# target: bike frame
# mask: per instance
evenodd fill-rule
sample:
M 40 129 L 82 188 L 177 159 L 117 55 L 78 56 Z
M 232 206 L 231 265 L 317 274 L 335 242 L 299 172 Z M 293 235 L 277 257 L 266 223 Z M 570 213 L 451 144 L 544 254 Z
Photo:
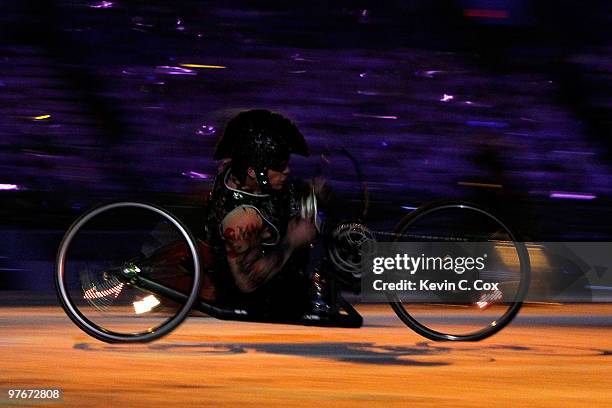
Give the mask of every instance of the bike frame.
M 207 302 L 201 298 L 196 299 L 192 307 L 194 309 L 217 319 L 265 323 L 296 324 L 310 326 L 351 328 L 358 328 L 362 326 L 363 318 L 350 303 L 339 295 L 337 304 L 346 314 L 336 314 L 333 319 L 322 319 L 318 316 L 314 315 L 306 315 L 299 320 L 268 317 L 257 314 L 251 314 L 247 309 L 225 308 L 216 306 Z M 131 285 L 163 296 L 179 303 L 184 303 L 189 299 L 187 295 L 153 280 L 142 277 L 136 274 L 126 278 L 125 274 L 118 273 L 115 275 L 120 279 Z

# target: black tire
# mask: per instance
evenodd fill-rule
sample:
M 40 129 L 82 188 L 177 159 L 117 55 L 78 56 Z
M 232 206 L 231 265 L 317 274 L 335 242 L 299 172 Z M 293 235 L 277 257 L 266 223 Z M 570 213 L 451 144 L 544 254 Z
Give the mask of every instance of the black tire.
M 138 202 L 116 202 L 97 207 L 81 215 L 68 229 L 61 242 L 56 260 L 55 281 L 57 294 L 62 307 L 73 322 L 89 335 L 104 342 L 119 343 L 150 342 L 170 333 L 186 318 L 198 296 L 201 282 L 200 258 L 196 241 L 191 233 L 183 223 L 167 211 L 156 205 Z M 166 237 L 177 237 L 185 246 L 188 256 L 189 272 L 185 274 L 189 283 L 184 302 L 173 303 L 171 307 L 162 302 L 156 304 L 163 312 L 153 318 L 142 318 L 133 302 L 135 313 L 128 313 L 129 308 L 111 304 L 128 290 L 130 283 L 122 281 L 113 287 L 102 290 L 97 289 L 95 284 L 104 289 L 105 284 L 99 276 L 104 276 L 104 280 L 119 282 L 114 275 L 110 275 L 108 271 L 116 271 L 118 265 L 108 266 L 106 257 L 126 261 L 133 258 L 125 259 L 120 257 L 133 252 L 131 248 L 125 250 L 126 244 L 134 244 L 129 234 L 120 234 L 122 225 L 111 227 L 107 221 L 122 223 L 121 219 L 114 219 L 117 214 L 130 216 L 124 221 L 131 225 L 135 225 L 145 219 L 151 223 L 160 220 L 167 229 Z M 103 314 L 108 302 L 113 309 L 113 315 L 122 323 L 105 325 L 103 321 L 112 321 Z M 87 283 L 95 272 L 95 277 L 89 295 L 85 287 L 83 276 L 87 276 Z M 137 287 L 130 287 L 129 291 L 136 293 L 147 292 Z M 124 330 L 125 321 L 129 327 L 133 323 L 141 328 Z M 147 224 L 146 228 L 151 232 L 155 229 Z M 153 320 L 156 324 L 151 327 L 149 320 Z M 145 259 L 144 255 L 139 255 L 138 259 Z
M 395 233 L 397 237 L 404 237 L 413 233 L 412 228 L 420 222 L 426 225 L 423 221 L 428 217 L 432 219 L 435 213 L 442 211 L 455 211 L 464 214 L 468 212 L 485 217 L 497 224 L 509 243 L 505 245 L 505 250 L 511 247 L 512 254 L 520 262 L 520 267 L 517 267 L 515 280 L 519 280 L 511 294 L 511 298 L 499 302 L 499 313 L 489 321 L 489 316 L 484 316 L 484 322 L 479 322 L 476 328 L 467 332 L 461 332 L 458 328 L 456 333 L 446 329 L 434 328 L 432 323 L 426 320 L 432 317 L 421 317 L 414 311 L 426 306 L 422 304 L 410 303 L 399 299 L 397 295 L 387 294 L 392 308 L 399 318 L 410 328 L 426 338 L 437 341 L 476 341 L 484 339 L 496 333 L 512 321 L 520 309 L 523 301 L 528 291 L 530 278 L 530 264 L 529 255 L 524 243 L 520 242 L 517 233 L 489 211 L 473 204 L 455 201 L 434 203 L 420 207 L 413 212 L 405 216 L 396 227 Z M 423 239 L 422 231 L 417 231 L 417 239 Z M 433 304 L 426 307 L 445 306 L 451 305 Z M 442 318 L 449 315 L 444 313 Z M 441 312 L 445 313 L 443 307 Z M 465 308 L 469 307 L 464 304 Z

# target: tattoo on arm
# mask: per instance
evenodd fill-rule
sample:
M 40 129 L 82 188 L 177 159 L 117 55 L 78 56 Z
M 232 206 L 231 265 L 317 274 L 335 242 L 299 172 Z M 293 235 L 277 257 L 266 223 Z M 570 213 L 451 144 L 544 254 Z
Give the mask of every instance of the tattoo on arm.
M 270 250 L 265 255 L 261 249 L 260 240 L 261 228 L 252 224 L 248 224 L 243 228 L 226 228 L 224 232 L 224 236 L 226 244 L 226 250 L 229 264 L 237 284 L 242 291 L 249 291 L 253 290 L 279 272 L 289 257 L 291 249 L 287 242 L 283 241 L 278 245 Z

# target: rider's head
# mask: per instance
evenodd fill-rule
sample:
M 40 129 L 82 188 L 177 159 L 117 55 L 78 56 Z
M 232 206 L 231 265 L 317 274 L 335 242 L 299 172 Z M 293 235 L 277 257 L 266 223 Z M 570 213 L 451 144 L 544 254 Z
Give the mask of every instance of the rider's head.
M 264 110 L 251 110 L 242 112 L 232 119 L 227 125 L 223 135 L 216 148 L 214 158 L 218 160 L 227 158 L 231 159 L 232 174 L 243 184 L 249 179 L 257 182 L 260 188 L 265 191 L 281 189 L 289 173 L 288 163 L 291 153 L 308 156 L 308 148 L 303 136 L 294 124 L 279 114 Z

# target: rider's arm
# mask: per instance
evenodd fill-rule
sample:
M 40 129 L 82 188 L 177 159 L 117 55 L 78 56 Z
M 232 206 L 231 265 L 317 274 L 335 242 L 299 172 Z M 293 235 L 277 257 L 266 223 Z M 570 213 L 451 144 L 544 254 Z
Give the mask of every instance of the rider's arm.
M 280 271 L 291 255 L 296 245 L 287 236 L 277 245 L 267 252 L 265 256 L 261 253 L 261 237 L 265 229 L 262 218 L 253 207 L 243 206 L 235 209 L 222 220 L 222 229 L 229 266 L 239 291 L 246 292 L 251 292 L 271 278 Z

